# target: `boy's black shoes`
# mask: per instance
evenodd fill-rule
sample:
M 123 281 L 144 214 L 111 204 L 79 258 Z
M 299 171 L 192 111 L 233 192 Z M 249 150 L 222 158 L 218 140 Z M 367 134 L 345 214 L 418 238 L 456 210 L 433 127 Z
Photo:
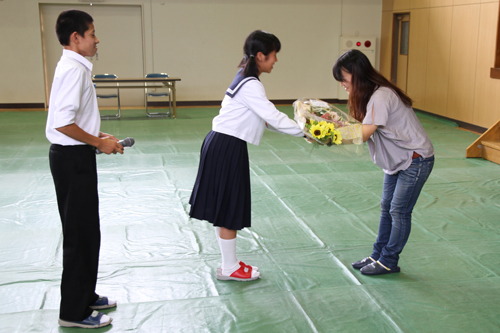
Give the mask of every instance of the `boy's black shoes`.
M 108 298 L 109 297 L 103 296 L 99 296 L 98 300 L 93 304 L 89 306 L 91 309 L 95 310 L 99 310 L 112 308 L 117 306 L 117 302 Z
M 400 268 L 398 265 L 395 269 L 390 269 L 382 264 L 378 261 L 375 261 L 366 266 L 362 268 L 361 268 L 360 272 L 365 275 L 380 275 L 400 272 Z
M 370 257 L 367 257 L 359 261 L 352 263 L 352 267 L 355 269 L 360 269 L 376 261 Z
M 93 329 L 94 328 L 98 328 L 103 327 L 108 325 L 112 323 L 112 318 L 104 314 L 94 310 L 90 316 L 85 319 L 81 321 L 67 321 L 60 319 L 58 321 L 59 325 L 63 327 L 70 327 L 89 328 Z

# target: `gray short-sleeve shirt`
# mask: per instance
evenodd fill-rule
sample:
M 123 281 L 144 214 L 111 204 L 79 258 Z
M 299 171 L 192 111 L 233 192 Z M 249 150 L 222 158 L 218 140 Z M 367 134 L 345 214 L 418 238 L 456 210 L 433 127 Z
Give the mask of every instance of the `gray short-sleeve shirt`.
M 367 141 L 372 159 L 375 164 L 383 169 L 386 174 L 394 174 L 402 170 L 405 170 L 411 165 L 413 152 L 415 152 L 426 158 L 433 156 L 434 152 L 433 146 L 428 136 L 412 108 L 405 105 L 396 93 L 389 88 L 385 87 L 379 87 L 372 95 L 367 105 L 367 112 L 362 124 L 373 124 L 379 127 Z

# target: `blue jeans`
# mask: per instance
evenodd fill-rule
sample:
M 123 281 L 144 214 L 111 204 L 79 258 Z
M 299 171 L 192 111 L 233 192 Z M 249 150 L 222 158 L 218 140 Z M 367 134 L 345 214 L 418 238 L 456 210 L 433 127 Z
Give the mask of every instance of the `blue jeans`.
M 399 256 L 403 249 L 408 239 L 411 229 L 411 215 L 421 191 L 433 168 L 434 162 L 434 156 L 425 159 L 421 156 L 412 160 L 412 163 L 409 168 L 392 175 L 385 174 L 381 204 L 381 213 L 378 236 L 373 249 L 372 258 L 379 261 L 388 268 L 393 269 L 397 267 Z

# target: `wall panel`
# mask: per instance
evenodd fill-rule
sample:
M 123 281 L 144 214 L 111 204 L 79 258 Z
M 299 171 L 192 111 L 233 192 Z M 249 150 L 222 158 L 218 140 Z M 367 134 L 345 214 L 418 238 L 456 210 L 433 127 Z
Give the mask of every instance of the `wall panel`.
M 428 41 L 427 56 L 426 92 L 426 108 L 425 110 L 439 115 L 446 116 L 447 112 L 447 104 L 449 73 L 450 47 L 452 15 L 452 7 L 438 7 L 434 8 L 430 8 L 429 13 Z
M 474 95 L 477 48 L 477 43 L 479 28 L 479 21 L 480 5 L 469 5 L 465 6 L 453 6 L 453 17 L 451 41 L 450 54 L 450 68 L 447 117 L 471 123 L 473 118 Z
M 393 12 L 382 12 L 382 28 L 381 32 L 380 55 L 380 71 L 386 78 L 390 79 L 391 75 L 391 62 L 392 40 Z
M 410 9 L 410 0 L 394 0 L 393 6 L 393 10 L 395 11 L 408 10 Z
M 483 127 L 489 127 L 500 119 L 500 80 L 490 78 L 490 69 L 494 64 L 496 31 L 499 7 L 499 2 L 490 2 L 481 5 L 479 30 L 478 45 L 478 51 L 475 81 L 474 115 L 473 119 L 473 123 Z
M 426 82 L 427 68 L 427 53 L 428 39 L 429 17 L 429 9 L 417 9 L 410 12 L 410 26 L 409 49 L 408 69 L 407 92 L 410 97 L 414 100 L 414 107 L 421 109 L 425 109 Z
M 473 4 L 477 4 L 481 2 L 481 0 L 454 0 L 453 4 L 454 6 L 461 5 Z
M 393 11 L 394 4 L 394 0 L 383 0 L 382 5 L 382 11 Z
M 430 0 L 430 4 L 429 2 L 430 7 L 435 7 L 452 6 L 453 4 L 453 0 Z
M 499 10 L 499 0 L 411 0 L 410 47 L 408 77 L 408 93 L 415 101 L 415 107 L 433 113 L 479 126 L 488 128 L 498 121 L 500 117 L 500 80 L 489 78 L 490 69 L 494 64 L 495 48 Z M 392 16 L 399 11 L 394 9 L 396 1 L 383 1 L 384 8 L 382 28 L 381 69 L 386 76 L 390 77 L 391 47 L 389 23 L 392 23 Z M 428 25 L 425 27 L 425 11 L 428 4 Z M 426 92 L 422 98 L 422 90 Z
M 410 9 L 414 9 L 427 8 L 430 6 L 430 1 L 432 0 L 410 0 Z

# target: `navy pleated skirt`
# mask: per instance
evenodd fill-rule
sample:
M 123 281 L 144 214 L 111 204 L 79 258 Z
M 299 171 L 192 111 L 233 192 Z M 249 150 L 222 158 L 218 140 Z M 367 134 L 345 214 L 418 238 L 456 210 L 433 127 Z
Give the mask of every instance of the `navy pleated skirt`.
M 245 227 L 251 227 L 251 195 L 248 150 L 246 141 L 228 135 L 212 131 L 206 137 L 202 146 L 198 173 L 189 202 L 191 205 L 190 216 L 197 219 L 208 221 L 214 225 L 232 230 L 240 230 Z

